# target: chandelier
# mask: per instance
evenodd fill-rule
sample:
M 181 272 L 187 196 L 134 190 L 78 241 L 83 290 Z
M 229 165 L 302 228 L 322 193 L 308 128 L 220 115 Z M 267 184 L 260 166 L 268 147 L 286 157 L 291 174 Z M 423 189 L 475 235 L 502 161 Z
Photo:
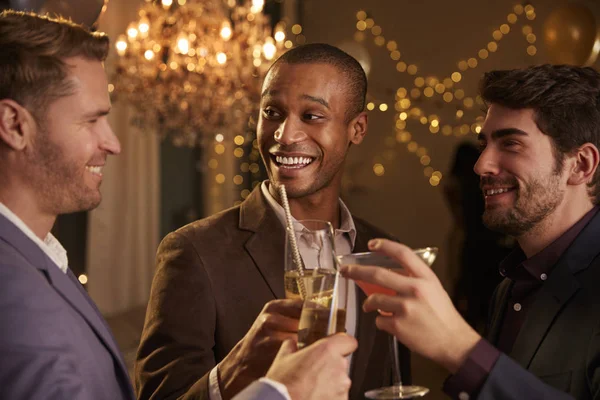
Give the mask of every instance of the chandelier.
M 176 146 L 204 146 L 218 135 L 230 137 L 249 130 L 249 117 L 256 114 L 260 98 L 261 83 L 271 63 L 287 47 L 291 47 L 291 41 L 285 42 L 284 23 L 280 22 L 275 27 L 273 37 L 269 18 L 262 13 L 264 0 L 147 0 L 138 13 L 139 19 L 129 25 L 125 34 L 121 35 L 116 42 L 118 57 L 113 83 L 113 94 L 118 98 L 124 98 L 133 108 L 133 124 L 145 130 L 157 129 L 160 136 L 170 138 Z

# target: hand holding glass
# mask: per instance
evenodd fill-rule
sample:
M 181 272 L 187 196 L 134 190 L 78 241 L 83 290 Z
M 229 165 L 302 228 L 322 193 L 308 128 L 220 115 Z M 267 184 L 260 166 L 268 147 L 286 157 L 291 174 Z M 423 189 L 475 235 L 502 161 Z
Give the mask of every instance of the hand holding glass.
M 393 373 L 394 385 L 369 391 L 365 393 L 366 397 L 372 399 L 406 399 L 410 398 L 421 397 L 428 393 L 430 389 L 419 386 L 407 386 L 402 384 L 400 369 L 398 363 L 398 354 L 396 338 L 390 334 L 390 347 L 393 360 L 392 364 L 393 368 Z M 347 265 L 354 264 L 366 266 L 376 266 L 393 270 L 401 271 L 403 267 L 391 258 L 383 254 L 374 252 L 367 252 L 365 253 L 358 253 L 339 256 L 338 260 L 341 265 Z M 375 293 L 380 293 L 392 296 L 396 295 L 396 291 L 370 283 L 357 280 L 356 283 L 365 293 L 368 296 Z M 434 247 L 429 247 L 414 250 L 414 253 L 418 255 L 428 266 L 432 265 L 437 255 L 438 249 Z
M 334 248 L 334 231 L 332 226 L 328 221 L 310 220 L 304 220 L 295 222 L 293 229 L 298 249 L 300 260 L 296 259 L 289 236 L 292 232 L 286 231 L 285 266 L 284 278 L 286 298 L 304 298 L 304 305 L 300 319 L 298 335 L 298 348 L 306 346 L 322 338 L 338 332 L 345 332 L 345 326 L 347 299 L 347 280 L 338 274 Z

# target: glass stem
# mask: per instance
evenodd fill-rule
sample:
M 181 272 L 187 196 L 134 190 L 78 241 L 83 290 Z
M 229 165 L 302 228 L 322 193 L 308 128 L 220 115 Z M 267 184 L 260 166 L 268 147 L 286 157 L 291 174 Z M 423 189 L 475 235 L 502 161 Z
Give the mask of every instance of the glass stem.
M 394 386 L 402 386 L 401 374 L 398 356 L 398 343 L 394 335 L 389 335 L 390 350 L 392 359 L 392 377 Z

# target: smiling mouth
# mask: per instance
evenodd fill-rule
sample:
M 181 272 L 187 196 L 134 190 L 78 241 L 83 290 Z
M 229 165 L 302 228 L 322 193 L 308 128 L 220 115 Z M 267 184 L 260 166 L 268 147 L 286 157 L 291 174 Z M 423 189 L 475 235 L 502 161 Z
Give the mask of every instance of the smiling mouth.
M 102 176 L 102 172 L 103 166 L 86 166 L 85 169 L 95 175 L 97 175 Z
M 485 197 L 495 196 L 498 195 L 513 191 L 516 189 L 513 187 L 509 188 L 500 188 L 484 189 L 483 192 Z
M 276 155 L 278 156 L 273 156 L 273 158 L 279 167 L 290 168 L 298 169 L 303 168 L 311 164 L 316 158 L 302 156 L 298 157 L 284 156 L 280 156 Z

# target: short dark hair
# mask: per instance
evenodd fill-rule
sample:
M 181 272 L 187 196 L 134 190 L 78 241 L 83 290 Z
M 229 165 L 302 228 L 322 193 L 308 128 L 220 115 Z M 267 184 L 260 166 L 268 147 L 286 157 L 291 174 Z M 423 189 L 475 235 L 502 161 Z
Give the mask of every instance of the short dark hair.
M 323 43 L 313 43 L 296 47 L 286 52 L 273 63 L 271 69 L 280 63 L 295 64 L 302 64 L 321 63 L 333 66 L 340 70 L 346 79 L 349 93 L 348 108 L 346 111 L 346 120 L 349 121 L 364 110 L 367 87 L 367 80 L 366 75 L 361 65 L 356 59 L 335 46 Z
M 54 100 L 72 93 L 72 86 L 67 79 L 69 73 L 64 59 L 79 56 L 92 60 L 105 61 L 109 50 L 109 40 L 107 34 L 90 31 L 83 27 L 63 18 L 52 18 L 29 12 L 7 10 L 0 13 L 0 86 L 0 99 L 12 99 L 28 109 L 39 124 L 44 117 L 48 104 Z
M 494 71 L 485 74 L 480 84 L 480 93 L 486 104 L 496 104 L 513 109 L 533 108 L 536 124 L 541 131 L 552 139 L 557 165 L 562 166 L 565 155 L 586 143 L 591 143 L 600 149 L 600 74 L 591 67 L 579 67 L 567 65 L 551 65 L 547 64 L 521 69 Z M 600 167 L 595 173 L 589 185 L 591 195 L 594 204 L 600 204 Z

